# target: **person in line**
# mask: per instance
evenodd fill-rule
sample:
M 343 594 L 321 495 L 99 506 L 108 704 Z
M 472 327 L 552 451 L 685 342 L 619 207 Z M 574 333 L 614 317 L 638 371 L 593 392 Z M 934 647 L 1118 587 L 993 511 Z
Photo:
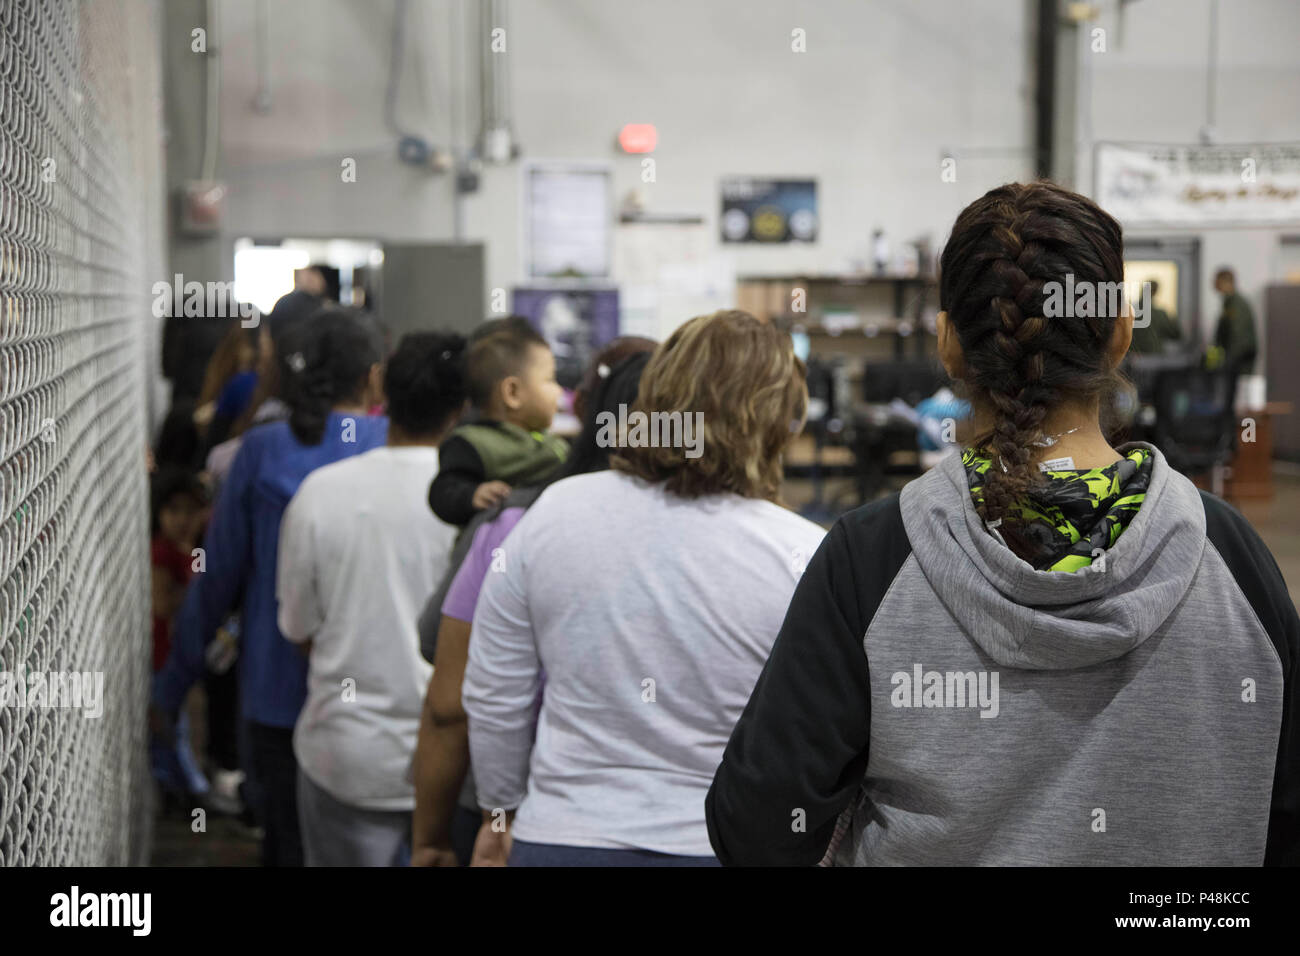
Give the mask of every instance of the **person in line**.
M 202 467 L 202 437 L 194 419 L 194 409 L 191 403 L 182 401 L 174 403 L 160 424 L 153 451 L 156 468 L 171 469 L 197 474 Z
M 564 464 L 541 481 L 512 490 L 504 499 L 488 509 L 477 512 L 464 528 L 453 550 L 449 567 L 422 612 L 419 624 L 421 654 L 428 663 L 434 663 L 444 601 L 455 578 L 471 550 L 481 554 L 484 543 L 503 538 L 547 486 L 560 478 L 608 468 L 609 448 L 596 442 L 599 425 L 593 419 L 604 407 L 590 405 L 594 398 L 610 394 L 609 376 L 612 369 L 629 356 L 652 353 L 659 343 L 641 336 L 620 336 L 603 347 L 591 361 L 573 393 L 572 408 L 577 421 L 584 423 L 584 430 Z M 478 530 L 488 523 L 496 525 L 496 530 L 479 537 Z M 470 613 L 481 582 L 474 582 Z M 624 398 L 624 404 L 630 404 L 635 397 L 635 382 L 631 394 Z M 617 415 L 617 402 L 609 411 Z
M 1251 865 L 1300 862 L 1300 738 L 1296 731 L 1300 621 L 1272 556 L 1242 516 L 1177 473 L 1151 444 L 1111 445 L 1102 417 L 1131 337 L 1132 312 L 1045 319 L 1045 283 L 1118 283 L 1123 277 L 1122 228 L 1089 199 L 1046 182 L 995 188 L 959 214 L 941 259 L 938 345 L 944 367 L 972 398 L 976 436 L 960 456 L 949 456 L 897 494 L 854 511 L 836 522 L 799 583 L 775 645 L 716 772 L 705 806 L 711 844 L 725 865 Z
M 414 789 L 408 776 L 430 667 L 419 655 L 416 618 L 429 586 L 446 569 L 457 529 L 432 516 L 425 504 L 426 489 L 438 470 L 438 445 L 459 414 L 465 398 L 461 336 L 427 332 L 406 335 L 386 365 L 384 384 L 389 420 L 387 445 L 319 468 L 305 478 L 285 512 L 280 533 L 277 580 L 278 624 L 285 637 L 308 654 L 308 695 L 294 731 L 294 752 L 299 766 L 298 801 L 305 863 L 309 866 L 392 866 L 409 858 Z
M 610 427 L 597 440 L 616 445 L 611 470 L 572 477 L 549 486 L 509 535 L 499 571 L 487 575 L 474 614 L 463 693 L 478 800 L 485 819 L 475 850 L 476 863 L 518 865 L 715 865 L 703 818 L 703 799 L 724 745 L 765 660 L 801 569 L 824 536 L 824 530 L 778 504 L 783 452 L 805 419 L 808 397 L 804 370 L 788 335 L 742 311 L 724 311 L 686 321 L 657 349 L 643 373 L 625 435 Z M 681 427 L 659 430 L 653 442 L 638 418 L 655 413 Z M 544 670 L 546 686 L 539 713 L 534 706 Z
M 306 695 L 306 660 L 280 634 L 276 621 L 275 583 L 277 546 L 282 513 L 304 478 L 316 468 L 385 444 L 388 420 L 363 414 L 380 390 L 380 350 L 371 333 L 346 309 L 328 306 L 289 332 L 293 340 L 283 349 L 284 365 L 279 370 L 281 394 L 290 411 L 289 419 L 253 428 L 243 436 L 242 444 L 218 495 L 203 544 L 204 570 L 193 579 L 178 617 L 171 654 L 154 680 L 155 725 L 161 729 L 173 722 L 190 687 L 205 674 L 205 647 L 242 597 L 239 663 L 239 698 L 250 747 L 249 772 L 256 784 L 258 817 L 264 829 L 263 860 L 266 865 L 302 865 L 296 793 L 297 770 L 291 735 Z
M 430 484 L 428 500 L 435 516 L 461 528 L 477 513 L 502 501 L 514 486 L 538 482 L 562 466 L 568 448 L 563 439 L 547 433 L 558 405 L 561 391 L 555 377 L 555 358 L 546 342 L 523 317 L 509 317 L 488 322 L 470 338 L 466 360 L 469 397 L 476 420 L 458 426 L 441 446 L 439 476 Z
M 241 445 L 243 434 L 253 426 L 288 419 L 289 409 L 280 396 L 279 369 L 283 367 L 289 353 L 286 349 L 292 338 L 290 334 L 322 309 L 324 302 L 317 297 L 301 291 L 294 291 L 281 296 L 259 325 L 259 335 L 270 337 L 270 347 L 259 349 L 256 369 L 257 381 L 255 390 L 241 413 L 232 423 L 224 440 L 209 449 L 206 459 L 206 471 L 217 489 L 228 472 Z M 358 315 L 358 319 L 364 321 L 364 315 Z
M 256 822 L 250 808 L 259 800 L 256 782 L 247 772 L 251 749 L 246 724 L 239 717 L 238 685 L 239 613 L 235 608 L 207 647 L 208 672 L 203 682 L 207 701 L 208 756 L 214 767 L 208 801 L 215 809 Z M 279 298 L 270 314 L 263 316 L 257 328 L 259 346 L 254 371 L 256 386 L 241 413 L 232 420 L 224 439 L 207 452 L 205 475 L 214 492 L 219 490 L 241 446 L 244 433 L 254 426 L 288 418 L 290 409 L 279 397 L 279 368 L 286 364 L 292 337 L 287 333 L 321 310 L 323 303 L 319 298 L 304 292 L 291 292 Z
M 268 323 L 259 320 L 254 327 L 245 327 L 239 318 L 230 319 L 228 329 L 209 361 L 193 418 L 201 434 L 201 460 L 210 461 L 212 449 L 229 439 L 232 426 L 244 414 L 258 387 L 259 369 L 273 360 L 273 346 Z M 237 648 L 230 630 L 221 628 L 208 650 L 208 671 L 202 684 L 206 703 L 207 758 L 211 768 L 212 784 L 207 801 L 212 808 L 230 815 L 247 815 L 241 792 L 246 779 L 241 767 L 239 748 L 237 680 L 234 664 Z M 212 482 L 211 473 L 204 476 Z
M 161 670 L 170 650 L 173 622 L 184 598 L 186 587 L 193 573 L 193 551 L 202 532 L 208 505 L 205 486 L 194 472 L 168 465 L 151 475 L 151 526 L 152 672 Z M 150 746 L 153 777 L 159 783 L 166 805 L 207 797 L 210 787 L 191 748 L 188 718 L 180 713 L 173 740 L 153 739 Z
M 1237 290 L 1234 271 L 1225 267 L 1216 272 L 1214 284 L 1216 289 L 1222 296 L 1222 310 L 1217 323 L 1211 353 L 1211 367 L 1223 367 L 1235 375 L 1251 373 L 1257 354 L 1257 336 L 1253 311 L 1248 301 Z
M 230 438 L 231 427 L 243 414 L 256 393 L 258 382 L 258 367 L 272 356 L 272 341 L 268 324 L 260 322 L 254 327 L 245 327 L 240 320 L 232 320 L 228 331 L 209 361 L 193 418 L 202 431 L 205 460 L 210 449 Z
M 483 582 L 505 547 L 508 535 L 546 486 L 562 478 L 608 469 L 610 448 L 599 441 L 602 413 L 614 415 L 635 401 L 640 376 L 656 343 L 648 339 L 632 336 L 616 339 L 597 354 L 574 395 L 574 409 L 585 426 L 562 470 L 541 484 L 513 490 L 503 503 L 476 515 L 457 544 L 444 582 L 429 601 L 420 622 L 420 650 L 425 660 L 436 665 L 427 689 L 416 758 L 416 804 L 412 865 L 469 865 L 480 820 L 469 763 L 468 729 L 461 696 L 474 610 Z

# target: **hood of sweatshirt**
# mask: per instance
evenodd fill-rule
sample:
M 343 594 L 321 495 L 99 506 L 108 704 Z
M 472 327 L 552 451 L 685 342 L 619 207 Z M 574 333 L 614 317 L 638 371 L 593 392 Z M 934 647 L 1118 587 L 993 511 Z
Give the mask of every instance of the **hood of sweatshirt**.
M 1152 458 L 1149 482 L 1139 508 L 1113 544 L 1086 566 L 1074 571 L 1037 570 L 984 527 L 972 500 L 968 474 L 961 455 L 947 455 L 938 466 L 903 489 L 900 505 L 913 555 L 934 592 L 972 640 L 1000 665 L 1028 669 L 1066 669 L 1084 667 L 1122 656 L 1141 644 L 1162 624 L 1185 595 L 1197 571 L 1205 544 L 1205 513 L 1198 491 L 1188 479 L 1173 470 L 1155 447 L 1135 442 L 1120 449 L 1122 454 L 1136 447 L 1148 448 Z
M 1076 571 L 1091 563 L 1116 542 L 1138 511 L 1150 482 L 1154 459 L 1147 448 L 1131 447 L 1120 461 L 1101 468 L 1044 471 L 1043 477 L 1014 508 L 1014 520 L 1001 522 L 993 534 L 1000 537 L 1019 555 L 1039 570 Z M 983 500 L 983 488 L 990 470 L 997 467 L 991 459 L 971 448 L 963 451 L 963 461 L 977 512 Z

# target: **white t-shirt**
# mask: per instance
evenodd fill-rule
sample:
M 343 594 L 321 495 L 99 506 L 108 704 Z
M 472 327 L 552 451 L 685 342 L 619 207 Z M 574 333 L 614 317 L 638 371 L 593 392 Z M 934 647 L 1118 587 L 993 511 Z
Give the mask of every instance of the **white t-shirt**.
M 741 715 L 781 626 L 799 576 L 825 535 L 824 529 L 772 503 L 728 494 L 688 501 L 625 474 L 609 471 L 563 479 L 546 490 L 501 545 L 481 590 L 474 616 L 462 699 L 469 718 L 471 755 L 481 808 L 518 808 L 512 834 L 521 841 L 589 847 L 632 848 L 681 855 L 712 855 L 704 815 L 704 800 L 734 725 Z M 544 670 L 544 695 L 533 743 L 534 698 Z
M 423 700 L 432 669 L 420 656 L 416 623 L 422 607 L 447 568 L 457 529 L 434 517 L 427 504 L 428 488 L 438 469 L 437 449 L 423 446 L 384 447 L 316 469 L 304 480 L 284 514 L 280 535 L 277 573 L 278 625 L 284 636 L 297 644 L 311 639 L 307 700 L 295 726 L 294 749 L 300 767 L 312 781 L 342 802 L 371 810 L 408 810 L 414 807 L 414 791 L 406 776 L 416 744 Z

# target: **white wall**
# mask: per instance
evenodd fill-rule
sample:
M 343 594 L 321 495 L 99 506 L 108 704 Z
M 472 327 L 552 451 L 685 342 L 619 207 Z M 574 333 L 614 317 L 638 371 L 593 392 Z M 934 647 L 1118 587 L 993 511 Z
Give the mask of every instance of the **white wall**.
M 815 4 L 768 0 L 513 0 L 508 40 L 516 134 L 528 158 L 612 161 L 617 197 L 641 183 L 639 160 L 616 153 L 615 135 L 628 122 L 654 122 L 660 131 L 656 183 L 646 187 L 654 211 L 703 214 L 710 237 L 717 236 L 718 179 L 729 174 L 784 174 L 817 178 L 822 224 L 817 244 L 727 250 L 740 273 L 843 268 L 848 258 L 867 258 L 869 235 L 880 226 L 896 244 L 928 232 L 939 246 L 959 208 L 992 186 L 1031 175 L 1032 83 L 1029 4 L 1004 0 L 920 4 L 901 0 L 824 0 Z M 391 0 L 277 0 L 270 4 L 273 111 L 261 117 L 251 107 L 256 85 L 253 0 L 223 0 L 222 175 L 231 185 L 226 235 L 354 236 L 434 240 L 453 236 L 452 187 L 448 176 L 432 177 L 398 164 L 382 111 L 394 4 Z M 400 105 L 403 122 L 445 145 L 452 136 L 451 104 L 462 102 L 473 51 L 454 42 L 455 0 L 411 0 Z M 521 282 L 518 165 L 487 170 L 481 192 L 466 201 L 466 238 L 488 242 L 488 288 Z M 956 184 L 940 181 L 940 159 L 948 150 L 958 159 Z M 339 162 L 344 155 L 358 158 L 357 183 L 341 183 Z M 791 52 L 791 30 L 806 30 L 807 53 Z M 477 23 L 472 4 L 464 3 L 465 41 Z M 470 111 L 467 136 L 477 130 L 476 114 Z
M 882 227 L 896 244 L 928 232 L 941 244 L 958 209 L 988 188 L 1032 175 L 1032 4 L 1013 0 L 823 0 L 815 4 L 773 0 L 512 0 L 508 39 L 516 133 L 527 158 L 611 161 L 618 197 L 640 183 L 638 160 L 618 154 L 613 139 L 624 122 L 652 122 L 658 125 L 657 182 L 647 187 L 653 211 L 703 214 L 710 241 L 717 235 L 718 179 L 727 174 L 784 174 L 818 178 L 822 233 L 813 246 L 717 247 L 741 273 L 843 268 L 847 259 L 865 258 L 871 229 Z M 454 236 L 451 179 L 401 166 L 382 114 L 395 0 L 276 0 L 268 2 L 273 110 L 263 117 L 251 108 L 256 87 L 255 0 L 222 0 L 223 90 L 221 175 L 233 186 L 224 234 L 440 240 Z M 1119 21 L 1119 0 L 1102 0 L 1109 47 L 1080 66 L 1077 189 L 1092 192 L 1091 145 L 1100 139 L 1195 143 L 1203 126 L 1211 0 L 1134 0 Z M 1225 143 L 1300 140 L 1300 4 L 1290 0 L 1220 0 L 1216 134 Z M 410 0 L 399 105 L 402 123 L 440 144 L 466 143 L 477 131 L 473 76 L 478 5 L 470 0 Z M 465 239 L 487 241 L 488 289 L 521 282 L 518 164 L 486 170 L 482 190 L 465 201 Z M 1211 272 L 1229 263 L 1259 312 L 1263 286 L 1284 274 L 1277 229 L 1199 229 L 1203 252 L 1202 327 L 1211 328 L 1218 313 Z M 957 183 L 941 182 L 938 163 L 947 151 L 958 157 Z M 339 161 L 346 155 L 358 160 L 357 183 L 341 183 Z M 807 53 L 792 53 L 789 34 L 797 26 L 807 32 Z
M 1076 189 L 1092 191 L 1091 141 L 1120 140 L 1168 143 L 1197 143 L 1206 119 L 1211 0 L 1143 0 L 1126 4 L 1121 27 L 1116 0 L 1107 0 L 1100 25 L 1108 30 L 1108 51 L 1090 56 L 1082 72 L 1085 78 L 1091 70 L 1091 83 L 1082 84 L 1079 92 L 1091 115 L 1091 138 L 1081 140 L 1076 160 L 1081 173 Z M 1290 0 L 1220 0 L 1218 7 L 1218 73 L 1215 100 L 1217 143 L 1236 144 L 1300 141 L 1300 4 Z M 1226 264 L 1236 271 L 1239 290 L 1252 302 L 1263 338 L 1263 286 L 1285 278 L 1280 236 L 1297 228 L 1285 229 L 1217 228 L 1182 232 L 1200 237 L 1202 246 L 1201 329 L 1210 335 L 1218 316 L 1219 298 L 1212 288 L 1214 269 Z

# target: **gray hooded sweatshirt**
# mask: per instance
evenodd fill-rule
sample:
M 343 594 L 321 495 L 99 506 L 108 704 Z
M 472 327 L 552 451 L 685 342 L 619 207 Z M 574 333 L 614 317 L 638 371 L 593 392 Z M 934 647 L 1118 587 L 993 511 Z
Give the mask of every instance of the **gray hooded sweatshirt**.
M 1300 860 L 1300 737 L 1295 730 L 1300 622 L 1274 560 L 1244 519 L 1220 500 L 1198 490 L 1154 449 L 1151 481 L 1138 513 L 1108 551 L 1078 572 L 1037 571 L 984 528 L 973 505 L 961 457 L 954 455 L 896 495 L 852 512 L 837 523 L 804 573 L 769 659 L 728 745 L 705 804 L 711 842 L 721 861 L 732 864 L 841 865 L 1256 865 Z

